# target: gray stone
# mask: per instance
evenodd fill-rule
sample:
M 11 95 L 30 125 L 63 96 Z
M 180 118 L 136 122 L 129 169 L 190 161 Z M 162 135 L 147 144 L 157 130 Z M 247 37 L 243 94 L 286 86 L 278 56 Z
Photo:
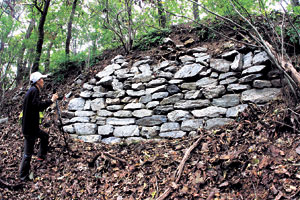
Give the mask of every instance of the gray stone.
M 196 90 L 197 86 L 196 82 L 191 82 L 187 83 L 182 83 L 180 86 L 181 89 L 194 90 Z
M 116 137 L 108 137 L 110 138 L 106 138 L 102 139 L 102 141 L 103 143 L 111 145 L 120 143 L 121 141 L 121 139 Z
M 184 80 L 178 79 L 173 79 L 167 82 L 170 84 L 176 84 L 174 85 L 179 84 L 180 84 L 184 82 Z
M 90 143 L 97 143 L 101 141 L 101 135 L 80 135 L 82 136 L 78 136 L 78 140 L 79 139 L 85 142 Z
M 240 54 L 236 55 L 236 56 L 232 64 L 231 65 L 231 69 L 234 71 L 241 71 L 243 68 L 243 63 L 242 56 L 243 55 Z
M 134 63 L 132 67 L 137 67 L 143 64 L 151 64 L 152 62 L 152 60 L 151 59 L 147 59 L 145 60 L 141 60 Z
M 234 121 L 233 119 L 227 118 L 212 118 L 214 119 L 210 119 L 206 121 L 206 124 L 205 129 L 213 129 L 218 128 L 222 126 L 226 125 Z
M 191 56 L 186 55 L 179 57 L 179 58 L 183 64 L 187 63 L 191 63 L 195 62 L 195 58 Z
M 213 78 L 207 77 L 203 77 L 205 78 L 202 78 L 196 82 L 196 84 L 197 86 L 202 88 L 210 86 L 216 86 L 218 84 L 218 80 Z
M 181 130 L 186 131 L 195 131 L 199 129 L 199 128 L 203 128 L 203 120 L 201 119 L 190 119 L 192 120 L 187 120 L 183 121 L 181 126 Z
M 112 105 L 120 104 L 120 98 L 106 98 L 105 102 L 107 103 L 105 104 Z
M 252 60 L 253 64 L 253 65 L 257 65 L 262 64 L 269 60 L 267 53 L 264 51 L 259 53 L 255 55 L 254 56 Z
M 166 83 L 166 79 L 164 78 L 157 78 L 159 79 L 152 80 L 147 84 L 145 85 L 148 87 L 153 87 L 161 85 L 165 83 Z
M 189 78 L 194 77 L 201 72 L 204 68 L 205 67 L 201 65 L 194 63 L 196 64 L 187 65 L 183 66 L 179 71 L 175 73 L 174 78 Z
M 147 94 L 145 95 L 140 97 L 139 102 L 140 103 L 145 104 L 150 102 L 151 100 L 152 102 L 152 95 L 151 94 Z
M 168 113 L 174 110 L 173 105 L 166 105 L 164 106 L 156 106 L 154 109 L 154 114 L 159 115 L 167 114 Z
M 180 130 L 180 126 L 179 123 L 173 122 L 168 122 L 163 124 L 162 124 L 160 128 L 160 132 L 176 131 Z
M 106 93 L 98 92 L 94 92 L 92 95 L 93 98 L 102 98 L 106 96 Z
M 106 95 L 107 98 L 119 98 L 124 96 L 125 95 L 125 91 L 124 90 L 120 90 L 118 91 L 108 91 Z
M 178 121 L 176 122 L 181 121 L 182 121 L 192 118 L 191 114 L 187 111 L 181 110 L 175 110 L 169 113 L 168 114 L 167 116 L 169 121 L 173 122 Z
M 227 86 L 227 91 L 237 92 L 250 89 L 251 87 L 249 85 L 237 84 L 231 84 Z
M 86 117 L 82 116 L 84 117 L 75 117 L 69 120 L 71 121 L 68 122 L 73 123 L 79 122 L 82 123 L 86 123 L 90 122 L 90 118 L 85 116 Z
M 263 71 L 266 67 L 266 65 L 257 65 L 250 67 L 242 71 L 242 75 L 252 74 L 255 73 L 259 73 Z
M 197 47 L 190 49 L 186 52 L 191 53 L 198 53 L 207 52 L 207 48 L 205 47 Z
M 167 92 L 156 92 L 158 93 L 153 93 L 152 96 L 152 100 L 156 100 L 161 99 L 168 97 L 169 93 Z
M 144 90 L 145 89 L 145 85 L 142 83 L 133 83 L 132 85 L 132 89 L 137 90 Z
M 234 107 L 232 107 L 227 109 L 226 116 L 227 118 L 232 117 L 237 117 L 239 113 L 244 111 L 248 106 L 247 104 L 240 104 L 242 105 L 238 105 Z
M 180 131 L 173 131 L 169 132 L 163 132 L 159 134 L 160 137 L 167 138 L 180 138 L 185 136 L 186 134 L 186 132 Z
M 252 66 L 253 53 L 251 52 L 247 53 L 247 54 L 243 56 L 243 69 L 246 69 L 250 67 L 251 66 Z
M 104 68 L 104 70 L 96 74 L 96 77 L 100 79 L 104 77 L 109 76 L 114 73 L 115 70 L 120 69 L 121 69 L 121 66 L 117 64 L 111 64 L 113 65 L 108 65 L 108 66 Z
M 0 120 L 0 124 L 3 124 L 8 122 L 8 118 L 7 117 L 5 118 L 1 118 Z
M 143 64 L 138 67 L 139 71 L 143 74 L 151 74 L 152 73 L 150 69 L 150 65 L 148 64 Z
M 128 126 L 121 126 L 115 127 L 113 134 L 116 137 L 128 137 L 139 136 L 139 129 L 137 125 L 130 125 Z
M 253 87 L 258 88 L 267 88 L 272 86 L 271 81 L 265 80 L 254 80 L 253 83 Z
M 226 72 L 228 73 L 223 73 L 219 75 L 219 80 L 221 80 L 237 75 L 237 73 L 235 72 Z
M 233 60 L 233 58 L 237 57 L 235 56 L 239 54 L 239 52 L 235 50 L 231 50 L 233 51 L 223 53 L 221 56 L 223 58 L 229 60 Z
M 86 100 L 85 107 L 84 105 L 84 110 L 91 110 L 91 100 Z
M 220 75 L 216 72 L 212 72 L 210 75 L 210 78 L 218 78 L 219 76 Z
M 238 105 L 240 101 L 240 95 L 236 94 L 228 94 L 221 97 L 222 98 L 213 99 L 212 104 L 212 105 L 220 107 L 226 107 L 224 108 L 231 107 Z
M 106 123 L 110 125 L 120 125 L 120 126 L 124 125 L 128 125 L 135 124 L 135 119 L 133 118 L 107 118 Z
M 175 94 L 169 97 L 164 98 L 160 103 L 160 105 L 174 104 L 175 103 L 183 98 L 183 94 L 179 93 L 180 94 Z
M 113 90 L 123 90 L 124 85 L 122 85 L 124 84 L 120 82 L 116 79 L 113 79 L 113 81 L 111 85 L 112 85 Z
M 162 115 L 154 115 L 150 117 L 145 117 L 141 119 L 138 119 L 136 122 L 137 125 L 142 126 L 154 126 L 159 125 L 166 122 L 167 121 L 167 117 Z
M 82 110 L 84 109 L 85 101 L 84 99 L 80 98 L 75 98 L 71 100 L 68 105 L 68 110 L 71 111 Z
M 154 113 L 153 112 L 152 110 L 143 109 L 139 109 L 141 110 L 136 110 L 132 112 L 132 114 L 134 117 L 141 118 L 150 116 Z
M 113 114 L 114 117 L 119 117 L 123 118 L 132 117 L 133 115 L 132 116 L 132 111 L 124 110 L 120 110 L 114 113 Z
M 113 116 L 113 113 L 107 110 L 98 110 L 97 112 L 97 116 L 102 117 L 109 117 Z
M 159 71 L 157 75 L 157 78 L 165 78 L 169 80 L 173 78 L 173 73 L 169 72 Z
M 134 143 L 139 143 L 137 142 L 145 141 L 145 139 L 141 137 L 129 137 L 125 139 L 125 142 L 129 144 Z
M 160 129 L 160 127 L 158 126 L 155 126 L 151 127 L 142 127 L 141 132 L 140 130 L 140 135 L 145 137 L 149 139 L 149 138 L 153 138 L 153 137 L 157 136 Z
M 97 93 L 106 93 L 106 89 L 104 87 L 100 86 L 95 86 L 94 88 L 93 86 L 93 91 Z
M 209 99 L 216 98 L 224 94 L 225 94 L 226 90 L 224 86 L 225 85 L 217 85 L 219 86 L 214 86 L 206 87 L 204 88 L 203 93 L 205 97 L 205 98 Z
M 213 69 L 217 72 L 228 72 L 230 69 L 231 62 L 228 61 L 223 59 L 211 59 L 210 66 Z
M 281 90 L 277 88 L 265 88 L 263 89 L 253 89 L 245 91 L 242 93 L 241 98 L 242 101 L 249 102 L 249 101 L 255 103 L 266 103 L 279 97 Z
M 84 83 L 82 87 L 84 88 L 82 89 L 89 90 L 93 90 L 93 88 L 94 86 L 87 83 Z
M 136 74 L 132 79 L 132 81 L 136 83 L 143 82 L 143 83 L 146 82 L 150 82 L 148 81 L 152 80 L 152 78 L 151 74 Z
M 124 105 L 109 105 L 111 106 L 107 106 L 106 109 L 109 111 L 118 111 L 123 109 L 124 107 Z
M 104 98 L 97 98 L 93 100 L 92 99 L 91 106 L 92 110 L 95 111 L 100 110 L 106 107 L 106 104 Z
M 185 94 L 184 99 L 193 100 L 197 99 L 202 97 L 202 94 L 200 90 L 193 90 L 191 91 L 187 91 Z
M 177 87 L 179 86 L 173 85 L 168 85 L 167 87 L 167 91 L 168 91 L 170 95 L 176 94 L 181 92 L 181 90 Z
M 96 134 L 97 129 L 97 125 L 96 124 L 88 123 L 76 123 L 75 122 L 74 127 L 76 134 L 81 135 L 91 135 Z
M 75 129 L 74 129 L 73 125 L 66 125 L 68 126 L 63 126 L 64 133 L 65 132 L 70 134 L 74 134 L 75 133 Z
M 194 57 L 196 57 L 196 63 L 199 63 L 205 66 L 207 66 L 209 65 L 205 62 L 207 61 L 208 63 L 211 58 L 211 56 L 209 55 L 205 55 L 201 56 L 199 55 Z
M 145 105 L 141 103 L 130 103 L 126 105 L 125 105 L 124 109 L 126 110 L 130 110 L 141 109 L 145 108 Z
M 126 92 L 129 96 L 134 97 L 140 97 L 145 95 L 146 94 L 145 90 L 141 90 L 137 91 L 133 90 L 126 90 Z
M 208 118 L 216 117 L 220 117 L 221 115 L 225 115 L 227 110 L 226 108 L 219 107 L 215 106 L 211 106 L 200 110 L 193 110 L 192 112 L 193 116 L 200 118 L 203 117 L 210 117 Z
M 239 83 L 248 83 L 253 81 L 254 80 L 263 76 L 262 74 L 251 74 L 249 75 L 248 75 L 239 79 Z
M 81 92 L 79 96 L 85 99 L 90 98 L 92 96 L 92 92 L 90 91 L 85 91 Z
M 154 88 L 147 88 L 146 90 L 146 94 L 152 94 L 156 92 L 162 92 L 166 90 L 166 86 L 165 85 L 161 85 L 163 86 L 159 86 Z
M 226 78 L 225 80 L 220 81 L 220 83 L 218 84 L 222 85 L 226 85 L 234 83 L 238 81 L 239 80 L 235 77 L 228 77 L 230 78 Z
M 196 100 L 181 100 L 175 103 L 174 106 L 175 109 L 192 109 L 206 107 L 210 105 L 210 101 L 206 99 L 200 99 Z
M 113 81 L 113 77 L 111 76 L 106 76 L 102 78 L 101 79 L 98 83 L 97 81 L 97 85 L 111 86 L 109 85 L 111 85 Z
M 64 118 L 69 118 L 69 119 L 73 117 L 75 117 L 75 112 L 71 112 L 64 110 L 62 111 L 61 112 L 61 117 Z
M 127 97 L 129 96 L 125 97 L 121 99 L 121 103 L 126 103 L 124 104 L 131 103 L 133 98 L 131 97 Z
M 147 102 L 146 108 L 148 109 L 155 108 L 158 104 L 159 106 L 159 101 L 152 101 L 148 103 Z

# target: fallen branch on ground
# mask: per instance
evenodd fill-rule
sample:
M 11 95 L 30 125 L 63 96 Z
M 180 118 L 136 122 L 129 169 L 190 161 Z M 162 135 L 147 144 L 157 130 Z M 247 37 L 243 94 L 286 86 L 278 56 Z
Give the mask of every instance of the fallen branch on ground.
M 201 135 L 197 140 L 197 141 L 192 144 L 193 145 L 189 147 L 185 153 L 185 154 L 182 160 L 177 168 L 177 169 L 174 174 L 174 178 L 176 178 L 175 183 L 176 184 L 178 183 L 181 177 L 184 166 L 193 149 L 197 147 L 202 139 L 203 135 Z M 160 196 L 155 200 L 163 200 L 171 193 L 172 189 L 170 186 L 169 186 L 165 192 Z

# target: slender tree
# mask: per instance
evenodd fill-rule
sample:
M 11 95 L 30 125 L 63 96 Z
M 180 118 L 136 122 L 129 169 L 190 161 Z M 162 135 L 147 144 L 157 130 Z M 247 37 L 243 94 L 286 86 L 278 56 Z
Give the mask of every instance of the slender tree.
M 65 52 L 67 56 L 69 56 L 70 50 L 70 43 L 72 36 L 72 27 L 73 19 L 74 17 L 77 4 L 77 0 L 74 0 L 72 7 L 72 9 L 68 24 L 68 28 L 66 42 Z
M 24 59 L 24 55 L 26 48 L 25 42 L 27 40 L 29 39 L 34 27 L 35 23 L 35 19 L 33 18 L 32 18 L 26 32 L 25 38 L 24 39 L 25 41 L 23 41 L 22 42 L 22 46 L 20 50 L 19 57 L 17 61 L 17 71 L 16 80 L 16 84 L 19 85 L 23 79 L 24 75 L 25 67 Z
M 161 0 L 157 0 L 158 13 L 159 19 L 159 23 L 160 27 L 165 28 L 166 28 L 166 20 L 167 22 L 166 17 L 166 13 L 165 13 L 163 5 Z
M 32 68 L 32 72 L 38 71 L 39 70 L 39 66 L 40 58 L 41 57 L 44 40 L 44 26 L 46 19 L 48 11 L 49 5 L 50 7 L 50 1 L 52 0 L 43 0 L 42 4 L 40 5 L 39 6 L 37 0 L 34 0 L 34 4 L 36 8 L 37 8 L 41 15 L 38 28 L 38 39 L 36 47 L 36 53 L 34 61 Z
M 195 21 L 199 21 L 200 20 L 199 15 L 199 7 L 197 3 L 198 3 L 198 0 L 195 0 L 195 3 L 193 3 L 193 13 L 194 19 Z

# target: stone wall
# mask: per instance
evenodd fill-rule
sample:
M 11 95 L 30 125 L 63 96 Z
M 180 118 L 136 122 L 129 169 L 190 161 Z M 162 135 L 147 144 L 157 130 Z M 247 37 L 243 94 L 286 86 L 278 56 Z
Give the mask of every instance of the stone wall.
M 125 57 L 120 55 L 113 59 L 111 64 L 107 66 L 94 77 L 84 84 L 81 93 L 71 99 L 68 105 L 68 111 L 63 112 L 65 131 L 87 142 L 97 142 L 114 143 L 124 140 L 128 141 L 155 138 L 176 138 L 195 135 L 198 128 L 213 129 L 235 120 L 240 112 L 247 108 L 249 102 L 263 104 L 277 97 L 280 93 L 280 74 L 277 70 L 273 70 L 265 52 L 255 51 L 249 51 L 243 54 L 236 50 L 225 53 L 215 58 L 208 54 L 206 48 L 199 47 L 182 51 L 178 61 L 166 60 L 155 65 L 150 56 L 137 61 L 129 65 Z

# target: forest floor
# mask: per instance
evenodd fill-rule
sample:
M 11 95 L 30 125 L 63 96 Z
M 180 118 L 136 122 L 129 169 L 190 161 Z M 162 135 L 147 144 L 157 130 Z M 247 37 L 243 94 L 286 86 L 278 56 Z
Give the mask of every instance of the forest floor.
M 7 93 L 6 101 L 2 111 L 9 120 L 6 124 L 0 124 L 0 199 L 114 199 L 118 200 L 127 199 L 161 199 L 291 199 L 300 199 L 300 159 L 299 116 L 300 110 L 290 106 L 290 97 L 287 95 L 262 107 L 251 104 L 248 109 L 239 116 L 235 122 L 225 127 L 211 131 L 198 129 L 198 135 L 194 138 L 187 138 L 168 140 L 151 140 L 137 143 L 113 145 L 85 143 L 79 140 L 68 138 L 68 148 L 66 148 L 62 134 L 58 128 L 57 115 L 55 109 L 47 115 L 45 120 L 48 125 L 45 129 L 50 135 L 50 145 L 48 157 L 45 161 L 40 162 L 33 158 L 31 164 L 31 181 L 21 182 L 18 178 L 18 168 L 21 160 L 23 145 L 23 139 L 18 118 L 27 84 Z M 183 29 L 171 35 L 172 40 L 178 42 L 194 37 L 195 46 L 206 46 L 212 54 L 223 52 L 226 41 L 220 40 L 213 42 L 202 42 L 198 40 L 196 35 Z M 46 85 L 43 95 L 50 93 L 53 86 L 57 88 L 60 95 L 64 95 L 71 91 L 75 94 L 80 88 L 71 86 L 75 78 L 80 74 L 75 70 L 66 74 L 63 82 Z M 86 81 L 96 73 L 115 56 L 123 53 L 121 49 L 103 53 L 100 64 L 90 69 L 85 75 Z M 146 51 L 134 51 L 128 57 L 134 59 L 148 55 L 156 55 L 157 60 L 162 59 L 163 51 L 157 47 Z M 66 106 L 61 102 L 60 107 Z

